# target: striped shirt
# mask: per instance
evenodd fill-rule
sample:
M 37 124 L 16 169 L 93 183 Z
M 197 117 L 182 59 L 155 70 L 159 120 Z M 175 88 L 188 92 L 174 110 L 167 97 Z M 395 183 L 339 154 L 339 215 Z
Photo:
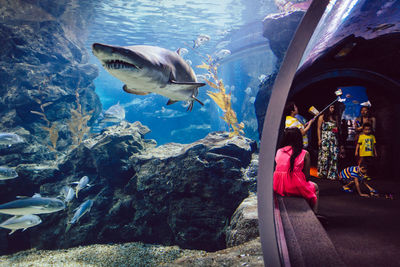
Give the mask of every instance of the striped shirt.
M 285 128 L 295 127 L 300 129 L 303 130 L 304 130 L 305 127 L 304 126 L 297 118 L 290 116 L 286 116 L 285 124 Z M 308 139 L 307 135 L 303 135 L 303 146 L 306 147 L 308 146 Z
M 360 183 L 362 181 L 364 177 L 359 171 L 359 167 L 357 166 L 353 166 L 344 169 L 340 172 L 339 177 L 345 181 L 345 182 L 349 182 L 354 180 L 356 177 Z

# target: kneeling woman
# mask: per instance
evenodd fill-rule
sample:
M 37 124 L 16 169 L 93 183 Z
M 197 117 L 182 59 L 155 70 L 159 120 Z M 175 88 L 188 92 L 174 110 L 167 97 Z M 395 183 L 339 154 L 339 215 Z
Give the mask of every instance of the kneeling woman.
M 316 214 L 318 205 L 318 185 L 305 179 L 310 176 L 310 156 L 308 151 L 304 150 L 303 147 L 302 134 L 298 128 L 286 128 L 284 134 L 281 147 L 277 152 L 275 157 L 276 167 L 273 178 L 273 188 L 275 193 L 284 196 L 300 196 L 306 199 Z

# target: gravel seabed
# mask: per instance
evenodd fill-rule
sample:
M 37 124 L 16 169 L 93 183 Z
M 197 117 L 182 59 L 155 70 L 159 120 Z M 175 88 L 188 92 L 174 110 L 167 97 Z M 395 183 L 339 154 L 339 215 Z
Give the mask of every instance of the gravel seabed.
M 33 249 L 19 252 L 14 254 L 6 255 L 0 257 L 0 266 L 15 267 L 24 266 L 34 267 L 38 266 L 42 267 L 53 266 L 51 267 L 66 266 L 76 267 L 85 266 L 117 266 L 121 267 L 126 266 L 157 266 L 161 264 L 171 263 L 178 258 L 185 256 L 204 256 L 207 252 L 196 250 L 185 250 L 175 246 L 170 246 L 152 245 L 137 242 L 130 243 L 107 245 L 99 245 L 99 244 L 59 250 L 39 250 Z

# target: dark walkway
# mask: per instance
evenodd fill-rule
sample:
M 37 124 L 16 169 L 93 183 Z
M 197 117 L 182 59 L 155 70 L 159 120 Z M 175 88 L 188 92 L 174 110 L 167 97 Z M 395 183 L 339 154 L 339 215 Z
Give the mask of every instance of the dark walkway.
M 389 192 L 394 195 L 394 200 L 390 200 L 383 198 L 363 198 L 354 193 L 345 193 L 340 190 L 340 183 L 337 181 L 331 181 L 323 179 L 314 178 L 310 179 L 320 186 L 320 200 L 319 213 L 327 217 L 327 222 L 323 224 L 338 253 L 347 266 L 400 266 L 400 182 L 386 181 L 371 181 L 370 185 L 376 189 L 381 193 Z

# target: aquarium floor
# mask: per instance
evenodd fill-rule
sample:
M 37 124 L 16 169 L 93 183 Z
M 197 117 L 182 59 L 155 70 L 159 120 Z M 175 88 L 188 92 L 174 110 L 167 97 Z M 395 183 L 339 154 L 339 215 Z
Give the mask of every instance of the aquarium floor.
M 337 181 L 332 181 L 324 179 L 312 178 L 311 180 L 317 183 L 320 189 L 320 195 L 319 214 L 326 216 L 326 221 L 321 221 L 338 252 L 347 266 L 399 266 L 400 262 L 400 182 L 396 182 L 387 180 L 371 180 L 370 185 L 381 193 L 390 193 L 394 196 L 394 200 L 390 200 L 383 197 L 377 198 L 363 198 L 354 193 L 345 193 L 340 190 L 340 183 Z

